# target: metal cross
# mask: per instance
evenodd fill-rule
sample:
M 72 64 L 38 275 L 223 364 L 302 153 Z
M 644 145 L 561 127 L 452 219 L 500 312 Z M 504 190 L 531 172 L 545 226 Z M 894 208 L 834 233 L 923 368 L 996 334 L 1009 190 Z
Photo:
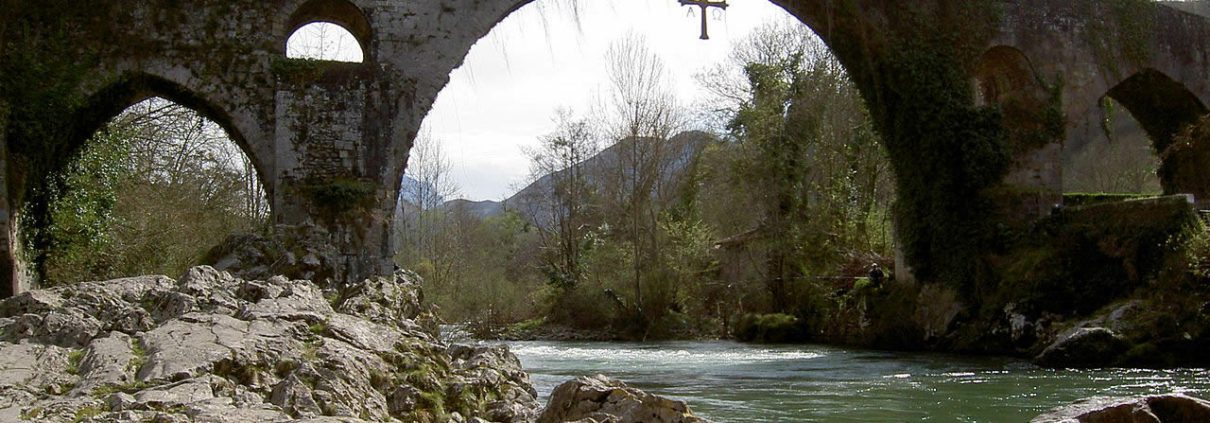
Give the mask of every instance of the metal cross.
M 683 6 L 697 6 L 701 8 L 701 34 L 700 39 L 705 40 L 709 40 L 707 24 L 707 10 L 711 7 L 715 7 L 724 10 L 729 6 L 726 0 L 679 0 L 679 3 Z

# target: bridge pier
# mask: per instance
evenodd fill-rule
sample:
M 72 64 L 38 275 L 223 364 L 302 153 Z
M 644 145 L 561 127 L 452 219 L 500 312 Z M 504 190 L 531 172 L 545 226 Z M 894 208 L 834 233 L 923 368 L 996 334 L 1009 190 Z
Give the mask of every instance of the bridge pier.
M 9 194 L 8 152 L 7 133 L 9 109 L 6 101 L 0 98 L 0 298 L 6 298 L 12 296 L 21 291 L 20 280 L 18 276 L 16 250 L 14 216 Z
M 399 144 L 396 132 L 407 125 L 388 124 L 396 119 L 394 101 L 398 96 L 388 78 L 372 67 L 354 63 L 292 61 L 292 65 L 304 67 L 293 72 L 279 72 L 275 101 L 276 112 L 273 144 L 277 172 L 272 182 L 274 223 L 281 225 L 314 224 L 327 230 L 332 244 L 342 255 L 343 269 L 337 270 L 344 280 L 353 281 L 378 274 L 388 274 L 392 269 L 389 229 L 398 186 L 391 178 L 397 165 L 391 162 L 388 151 L 393 142 Z

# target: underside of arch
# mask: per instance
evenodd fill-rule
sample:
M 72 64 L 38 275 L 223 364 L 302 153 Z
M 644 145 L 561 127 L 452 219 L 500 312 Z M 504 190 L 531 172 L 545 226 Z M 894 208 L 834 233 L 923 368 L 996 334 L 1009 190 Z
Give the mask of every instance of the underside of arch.
M 1151 138 L 1154 150 L 1162 160 L 1159 175 L 1165 194 L 1192 193 L 1201 201 L 1210 199 L 1210 176 L 1204 175 L 1210 155 L 1210 142 L 1196 142 L 1196 137 L 1186 136 L 1183 142 L 1177 142 L 1181 133 L 1196 134 L 1189 129 L 1207 114 L 1207 107 L 1183 85 L 1160 72 L 1152 69 L 1145 69 L 1122 82 L 1109 91 L 1107 95 L 1127 108 Z
M 258 157 L 240 130 L 234 125 L 234 121 L 230 114 L 198 94 L 178 84 L 160 77 L 142 73 L 124 75 L 119 81 L 99 91 L 91 97 L 83 108 L 77 113 L 67 153 L 64 158 L 71 157 L 103 126 L 128 108 L 142 101 L 155 97 L 159 97 L 190 109 L 219 125 L 230 138 L 251 161 L 259 179 L 270 196 L 272 188 L 263 162 L 264 158 Z
M 8 248 L 0 261 L 0 270 L 9 281 L 5 285 L 11 288 L 10 292 L 0 292 L 5 295 L 16 294 L 28 280 L 42 276 L 44 240 L 32 240 L 34 258 L 29 271 L 20 271 L 16 251 L 19 247 L 15 235 L 18 210 L 27 212 L 28 216 L 20 217 L 23 226 L 29 228 L 43 228 L 49 223 L 50 198 L 46 196 L 44 188 L 52 179 L 46 177 L 64 169 L 94 135 L 107 123 L 134 104 L 153 97 L 160 97 L 190 109 L 218 124 L 252 162 L 266 194 L 272 194 L 272 185 L 267 184 L 265 168 L 240 131 L 236 128 L 230 115 L 196 93 L 176 83 L 160 77 L 143 73 L 133 73 L 120 76 L 117 81 L 86 98 L 82 105 L 65 117 L 65 131 L 60 135 L 45 139 L 26 140 L 45 145 L 41 150 L 24 153 L 39 156 L 25 158 L 45 164 L 40 172 L 5 182 L 9 194 L 6 199 L 7 226 L 10 236 Z
M 1208 112 L 1205 105 L 1183 85 L 1164 74 L 1153 69 L 1146 69 L 1125 80 L 1110 90 L 1107 95 L 1127 108 L 1152 138 L 1156 151 L 1162 153 L 1170 146 L 1176 134 Z

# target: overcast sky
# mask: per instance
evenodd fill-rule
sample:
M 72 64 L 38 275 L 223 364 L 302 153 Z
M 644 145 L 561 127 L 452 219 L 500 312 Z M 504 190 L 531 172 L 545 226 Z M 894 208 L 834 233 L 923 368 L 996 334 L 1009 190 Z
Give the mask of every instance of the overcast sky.
M 644 36 L 652 48 L 668 63 L 683 100 L 690 101 L 698 95 L 693 75 L 707 66 L 725 59 L 733 42 L 767 20 L 789 19 L 789 14 L 765 0 L 729 0 L 730 6 L 724 13 L 710 12 L 710 41 L 699 40 L 699 9 L 680 7 L 676 0 L 577 0 L 579 25 L 566 5 L 561 7 L 559 0 L 540 0 L 514 13 L 474 46 L 462 67 L 452 72 L 450 84 L 440 93 L 424 125 L 441 144 L 453 163 L 453 175 L 464 198 L 475 200 L 500 200 L 515 192 L 526 179 L 529 167 L 521 146 L 536 144 L 537 138 L 553 130 L 552 116 L 560 106 L 585 111 L 594 92 L 605 83 L 603 57 L 610 43 L 632 32 Z

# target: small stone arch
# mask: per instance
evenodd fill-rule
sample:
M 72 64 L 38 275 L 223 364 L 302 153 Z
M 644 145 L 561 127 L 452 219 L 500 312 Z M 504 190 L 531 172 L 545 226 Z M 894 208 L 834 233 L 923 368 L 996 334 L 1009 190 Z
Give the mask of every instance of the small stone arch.
M 363 54 L 364 62 L 369 62 L 371 55 L 371 43 L 373 39 L 373 29 L 367 16 L 361 8 L 346 0 L 311 0 L 302 4 L 291 14 L 280 46 L 283 56 L 286 50 L 286 43 L 293 34 L 306 25 L 314 23 L 331 23 L 340 26 L 349 32 L 356 39 Z
M 1015 101 L 1034 101 L 1038 90 L 1042 86 L 1036 77 L 1036 73 L 1032 64 L 1022 51 L 1014 47 L 1002 46 L 992 47 L 981 56 L 974 71 L 976 102 L 980 105 L 1002 104 Z

